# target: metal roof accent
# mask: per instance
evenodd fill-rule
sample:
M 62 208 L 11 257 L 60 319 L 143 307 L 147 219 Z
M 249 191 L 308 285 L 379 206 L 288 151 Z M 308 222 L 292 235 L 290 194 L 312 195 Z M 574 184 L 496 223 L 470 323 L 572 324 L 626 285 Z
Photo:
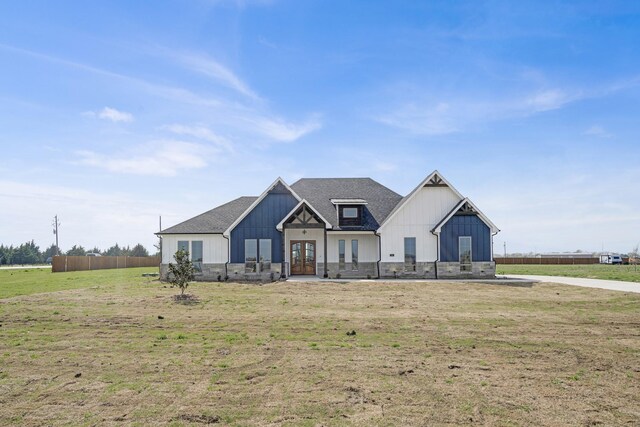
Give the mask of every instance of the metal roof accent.
M 331 199 L 331 203 L 335 205 L 364 205 L 368 204 L 366 200 L 362 199 Z

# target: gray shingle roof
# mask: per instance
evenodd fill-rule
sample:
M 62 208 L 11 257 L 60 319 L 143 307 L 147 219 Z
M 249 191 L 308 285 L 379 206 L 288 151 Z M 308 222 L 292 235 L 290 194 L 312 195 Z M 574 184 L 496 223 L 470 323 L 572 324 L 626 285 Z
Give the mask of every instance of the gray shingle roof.
M 334 230 L 341 229 L 376 230 L 383 221 L 400 201 L 403 197 L 370 178 L 303 178 L 290 186 L 301 198 L 305 199 L 332 225 Z M 331 203 L 331 199 L 363 199 L 367 201 L 365 208 L 364 227 L 338 227 L 335 206 Z
M 223 233 L 258 197 L 253 197 L 243 196 L 190 219 L 161 231 L 157 234 L 174 234 Z

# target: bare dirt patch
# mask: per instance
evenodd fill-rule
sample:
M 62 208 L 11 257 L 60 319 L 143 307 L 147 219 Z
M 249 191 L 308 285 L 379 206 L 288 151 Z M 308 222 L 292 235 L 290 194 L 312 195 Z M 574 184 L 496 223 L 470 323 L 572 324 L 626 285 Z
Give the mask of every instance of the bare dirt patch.
M 640 295 L 547 284 L 529 288 L 457 283 L 366 283 L 276 283 L 258 287 L 239 284 L 201 283 L 189 286 L 198 304 L 178 304 L 171 298 L 175 291 L 154 283 L 40 294 L 0 300 L 0 425 L 119 425 L 123 424 L 222 425 L 594 425 L 640 425 Z

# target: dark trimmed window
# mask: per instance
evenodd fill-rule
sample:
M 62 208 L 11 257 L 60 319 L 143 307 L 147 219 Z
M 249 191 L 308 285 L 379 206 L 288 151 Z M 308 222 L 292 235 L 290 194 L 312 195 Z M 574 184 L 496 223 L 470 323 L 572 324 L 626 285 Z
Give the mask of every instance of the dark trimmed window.
M 341 270 L 345 270 L 345 240 L 339 240 L 338 242 L 338 246 L 339 246 L 338 250 L 339 256 L 338 254 L 339 262 L 338 269 Z
M 407 272 L 416 272 L 416 237 L 404 237 L 404 270 Z
M 203 252 L 203 241 L 192 241 L 191 244 L 192 249 L 191 252 L 191 259 L 194 266 L 196 272 L 202 272 Z
M 352 245 L 352 270 L 356 271 L 357 269 L 358 271 L 358 240 L 355 240 L 355 239 L 351 241 Z
M 339 205 L 339 222 L 340 226 L 358 226 L 362 225 L 362 206 L 355 205 L 357 206 Z

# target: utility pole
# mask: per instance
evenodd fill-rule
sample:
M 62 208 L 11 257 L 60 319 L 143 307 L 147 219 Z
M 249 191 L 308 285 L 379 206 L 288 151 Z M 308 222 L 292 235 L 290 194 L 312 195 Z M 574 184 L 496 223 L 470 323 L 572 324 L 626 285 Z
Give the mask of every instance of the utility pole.
M 506 247 L 506 240 L 503 245 L 504 247 L 504 256 L 506 259 L 507 254 Z
M 53 234 L 55 235 L 56 243 L 56 255 L 60 255 L 59 249 L 58 238 L 58 229 L 61 224 L 58 219 L 57 215 L 54 216 L 53 229 Z

